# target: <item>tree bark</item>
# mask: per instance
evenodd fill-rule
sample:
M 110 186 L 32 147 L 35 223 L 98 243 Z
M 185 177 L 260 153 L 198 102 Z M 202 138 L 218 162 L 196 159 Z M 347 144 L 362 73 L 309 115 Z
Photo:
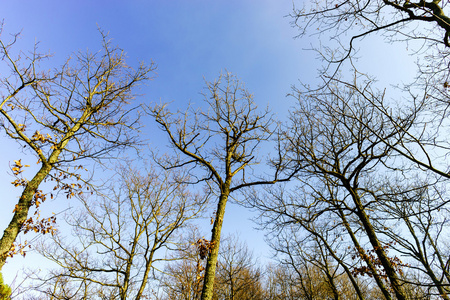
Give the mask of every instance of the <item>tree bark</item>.
M 47 163 L 42 165 L 40 169 L 37 173 L 32 180 L 27 183 L 23 192 L 16 206 L 13 217 L 10 222 L 8 226 L 4 231 L 2 238 L 0 240 L 0 271 L 5 263 L 9 252 L 13 244 L 20 232 L 24 223 L 27 219 L 28 213 L 31 206 L 33 198 L 38 188 L 41 183 L 46 177 L 52 169 L 52 165 Z
M 398 276 L 389 258 L 379 240 L 372 225 L 368 215 L 366 213 L 363 205 L 359 196 L 355 190 L 347 184 L 345 182 L 344 184 L 350 193 L 355 204 L 357 209 L 357 213 L 358 217 L 362 224 L 369 240 L 377 255 L 382 265 L 394 291 L 395 295 L 398 300 L 406 300 L 407 298 L 405 295 L 402 285 Z
M 205 273 L 204 283 L 203 286 L 201 300 L 211 300 L 213 295 L 214 284 L 216 269 L 218 258 L 220 241 L 221 231 L 223 222 L 223 218 L 225 213 L 225 209 L 228 198 L 230 190 L 228 186 L 222 192 L 220 196 L 219 201 L 217 208 L 216 217 L 213 225 L 211 242 L 213 246 L 208 257 Z

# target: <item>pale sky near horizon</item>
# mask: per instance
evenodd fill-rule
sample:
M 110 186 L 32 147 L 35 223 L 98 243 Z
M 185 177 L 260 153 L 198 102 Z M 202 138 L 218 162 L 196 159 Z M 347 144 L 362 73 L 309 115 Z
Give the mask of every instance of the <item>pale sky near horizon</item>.
M 53 53 L 54 57 L 49 61 L 49 65 L 59 66 L 72 52 L 89 48 L 93 51 L 100 48 L 101 38 L 97 27 L 107 32 L 114 43 L 126 51 L 129 64 L 136 65 L 141 61 L 149 63 L 153 60 L 158 67 L 155 78 L 138 93 L 143 94 L 137 100 L 141 102 L 172 102 L 171 106 L 174 110 L 185 108 L 188 102 L 199 103 L 201 98 L 200 93 L 204 85 L 204 80 L 214 80 L 222 70 L 228 70 L 244 81 L 259 107 L 263 108 L 267 106 L 282 119 L 294 102 L 285 96 L 299 80 L 311 84 L 317 83 L 317 68 L 321 65 L 313 51 L 305 51 L 317 42 L 317 37 L 294 39 L 298 31 L 289 24 L 292 20 L 287 16 L 292 10 L 292 0 L 230 0 L 226 1 L 188 0 L 160 1 L 128 0 L 66 1 L 46 0 L 3 1 L 0 18 L 4 20 L 3 38 L 8 38 L 8 34 L 22 31 L 19 46 L 31 51 L 35 41 L 39 41 L 39 51 Z M 249 221 L 250 211 L 231 204 L 227 210 L 224 223 L 224 233 L 235 233 L 254 250 L 256 256 L 270 257 L 270 249 L 264 244 L 263 233 L 252 228 L 256 225 Z M 0 138 L 2 145 L 0 161 L 0 188 L 6 192 L 14 188 L 9 184 L 13 179 L 7 174 L 9 165 L 17 156 L 17 147 L 2 134 Z M 4 208 L 1 214 L 1 232 L 9 221 L 17 195 L 6 193 L 3 198 Z M 13 258 L 3 270 L 5 280 L 8 284 L 16 274 L 16 264 L 28 265 L 27 258 Z M 147 134 L 151 147 L 168 141 L 149 120 Z M 394 55 L 391 62 L 385 62 L 391 65 L 401 62 L 402 55 L 399 51 L 398 58 Z M 373 49 L 372 59 L 377 59 L 378 52 Z

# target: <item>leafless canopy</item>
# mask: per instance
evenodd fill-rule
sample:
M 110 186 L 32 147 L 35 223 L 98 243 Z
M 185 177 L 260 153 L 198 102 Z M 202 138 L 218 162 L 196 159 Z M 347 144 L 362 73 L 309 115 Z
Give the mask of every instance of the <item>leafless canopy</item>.
M 344 61 L 353 59 L 358 49 L 357 42 L 362 39 L 375 34 L 384 36 L 386 41 L 391 42 L 399 41 L 411 46 L 419 55 L 419 61 L 420 71 L 427 74 L 441 72 L 447 79 L 450 73 L 445 68 L 448 64 L 448 57 L 450 26 L 450 19 L 448 15 L 448 2 L 436 0 L 428 1 L 422 0 L 418 1 L 364 0 L 349 0 L 343 1 L 333 0 L 325 1 L 309 1 L 301 3 L 301 7 L 294 7 L 291 17 L 293 26 L 299 28 L 299 36 L 313 35 L 326 36 L 331 42 L 321 44 L 320 48 L 313 46 L 328 64 L 325 73 L 333 77 Z M 329 70 L 332 65 L 336 69 Z
M 90 197 L 81 197 L 82 208 L 77 211 L 72 211 L 67 217 L 67 222 L 72 228 L 73 236 L 65 238 L 63 233 L 56 234 L 51 241 L 43 243 L 37 249 L 45 257 L 60 267 L 43 276 L 38 273 L 31 276 L 35 279 L 35 290 L 57 299 L 63 299 L 63 290 L 77 299 L 102 297 L 100 295 L 110 295 L 111 299 L 143 299 L 148 296 L 147 288 L 158 270 L 167 259 L 167 250 L 176 247 L 176 242 L 181 230 L 193 219 L 199 216 L 204 207 L 204 199 L 201 195 L 192 193 L 185 184 L 181 184 L 175 180 L 184 177 L 184 173 L 162 171 L 155 168 L 143 173 L 133 169 L 122 167 L 117 178 L 104 187 L 104 193 Z
M 281 142 L 277 137 L 275 145 L 279 147 L 276 156 L 271 162 L 275 173 L 269 177 L 257 173 L 254 167 L 261 161 L 258 155 L 259 148 L 264 142 L 268 142 L 277 131 L 272 117 L 268 111 L 258 112 L 252 96 L 238 79 L 229 72 L 220 76 L 218 80 L 206 83 L 207 91 L 204 95 L 204 101 L 208 107 L 208 111 L 196 110 L 191 108 L 184 112 L 171 113 L 165 105 L 159 105 L 151 109 L 150 113 L 169 137 L 170 145 L 178 155 L 174 158 L 170 157 L 160 163 L 167 169 L 183 166 L 189 166 L 197 179 L 194 183 L 205 182 L 208 187 L 218 195 L 218 202 L 212 231 L 211 246 L 206 269 L 205 281 L 202 294 L 202 300 L 212 299 L 216 265 L 218 257 L 221 231 L 227 201 L 234 191 L 244 188 L 259 185 L 267 185 L 289 180 L 295 171 L 288 175 L 282 174 L 285 169 L 285 158 L 280 146 Z
M 246 185 L 252 185 L 249 182 L 252 177 L 251 167 L 260 163 L 260 159 L 256 155 L 261 143 L 269 140 L 273 134 L 275 129 L 273 121 L 269 111 L 258 112 L 252 96 L 245 88 L 242 82 L 230 73 L 222 74 L 215 82 L 206 82 L 206 91 L 203 95 L 205 104 L 208 109 L 204 111 L 199 108 L 194 108 L 195 104 L 191 103 L 188 109 L 184 112 L 171 113 L 168 109 L 168 105 L 155 106 L 152 110 L 152 114 L 165 132 L 167 132 L 170 140 L 170 146 L 184 156 L 178 155 L 175 160 L 172 156 L 162 163 L 168 168 L 189 165 L 193 168 L 198 164 L 208 175 L 198 177 L 198 181 L 205 181 L 214 180 L 219 186 L 223 185 L 227 177 L 233 177 L 238 174 L 240 179 L 231 190 L 235 190 Z
M 49 72 L 39 71 L 39 65 L 47 56 L 39 55 L 36 48 L 30 55 L 14 50 L 17 34 L 10 43 L 0 39 L 0 54 L 2 62 L 9 71 L 0 81 L 1 102 L 0 107 L 0 127 L 5 135 L 18 143 L 26 154 L 30 152 L 36 157 L 31 161 L 26 161 L 29 165 L 36 160 L 41 167 L 31 179 L 26 179 L 20 175 L 26 165 L 22 165 L 19 156 L 12 169 L 17 179 L 13 184 L 24 188 L 22 194 L 14 210 L 14 214 L 0 241 L 0 268 L 8 257 L 14 254 L 14 242 L 19 233 L 26 230 L 25 224 L 33 227 L 37 220 L 28 217 L 28 212 L 33 205 L 37 206 L 45 200 L 46 194 L 38 188 L 44 180 L 52 179 L 56 181 L 56 187 L 64 190 L 69 198 L 74 195 L 72 182 L 68 183 L 65 178 L 82 179 L 76 170 L 83 169 L 81 159 L 89 158 L 95 160 L 113 157 L 111 153 L 138 144 L 137 132 L 139 115 L 136 111 L 137 105 L 130 104 L 134 99 L 136 86 L 148 80 L 155 66 L 142 64 L 135 70 L 126 64 L 124 51 L 113 46 L 104 33 L 100 31 L 102 39 L 102 49 L 98 52 L 77 52 L 61 66 Z

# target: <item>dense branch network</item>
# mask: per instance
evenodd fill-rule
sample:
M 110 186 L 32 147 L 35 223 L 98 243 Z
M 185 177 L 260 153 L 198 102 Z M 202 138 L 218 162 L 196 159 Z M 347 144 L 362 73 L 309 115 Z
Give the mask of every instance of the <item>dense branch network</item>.
M 25 229 L 24 224 L 30 225 L 34 221 L 28 217 L 29 210 L 35 203 L 36 195 L 44 195 L 40 202 L 45 201 L 45 193 L 39 190 L 39 184 L 48 179 L 55 180 L 57 188 L 62 187 L 69 198 L 74 195 L 74 189 L 80 184 L 66 183 L 69 179 L 78 180 L 82 179 L 76 170 L 84 169 L 79 160 L 87 158 L 98 160 L 111 157 L 112 153 L 138 144 L 137 131 L 139 115 L 134 112 L 137 106 L 129 106 L 134 97 L 134 90 L 137 85 L 149 79 L 154 67 L 142 64 L 135 70 L 126 64 L 124 54 L 121 49 L 112 46 L 106 35 L 101 32 L 102 40 L 102 50 L 96 53 L 78 53 L 52 72 L 39 72 L 39 62 L 48 57 L 34 52 L 31 56 L 23 57 L 23 53 L 15 54 L 13 47 L 17 36 L 9 43 L 2 41 L 0 45 L 0 52 L 3 57 L 3 62 L 10 71 L 9 75 L 0 79 L 1 98 L 0 113 L 0 126 L 7 137 L 18 142 L 23 149 L 32 153 L 40 164 L 40 168 L 30 181 L 22 177 L 12 183 L 16 186 L 23 186 L 23 192 L 14 210 L 14 215 L 0 240 L 0 267 L 4 264 L 7 257 L 15 254 L 10 251 L 18 234 Z M 16 177 L 24 170 L 13 173 Z

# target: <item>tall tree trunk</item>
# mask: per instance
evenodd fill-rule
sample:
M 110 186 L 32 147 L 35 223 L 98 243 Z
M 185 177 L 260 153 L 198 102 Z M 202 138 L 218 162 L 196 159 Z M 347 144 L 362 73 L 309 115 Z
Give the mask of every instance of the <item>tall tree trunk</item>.
M 226 205 L 229 194 L 229 186 L 222 191 L 220 196 L 215 219 L 212 230 L 212 239 L 211 237 L 212 248 L 208 257 L 207 262 L 203 287 L 202 292 L 201 300 L 212 300 L 213 293 L 216 269 L 218 258 L 220 242 L 221 232 L 225 210 Z
M 4 231 L 2 238 L 0 240 L 0 271 L 5 263 L 9 252 L 13 244 L 20 232 L 24 223 L 27 219 L 28 213 L 31 206 L 33 198 L 38 188 L 41 183 L 51 171 L 52 165 L 47 163 L 42 165 L 40 169 L 37 173 L 32 180 L 27 183 L 18 202 L 15 208 L 14 214 L 8 226 Z
M 402 284 L 392 263 L 383 247 L 380 242 L 372 225 L 368 215 L 366 213 L 363 205 L 359 196 L 356 191 L 347 184 L 346 187 L 350 193 L 357 209 L 357 215 L 363 226 L 369 240 L 378 257 L 391 284 L 391 286 L 394 291 L 395 295 L 398 300 L 406 300 L 407 298 L 403 289 Z
M 364 249 L 363 249 L 354 233 L 350 226 L 350 225 L 344 213 L 341 208 L 337 208 L 339 209 L 339 214 L 344 225 L 356 249 L 361 257 L 365 262 L 371 271 L 374 279 L 377 285 L 380 289 L 384 296 L 387 300 L 391 300 L 392 298 L 387 288 L 384 284 L 373 263 L 368 257 L 365 253 Z

